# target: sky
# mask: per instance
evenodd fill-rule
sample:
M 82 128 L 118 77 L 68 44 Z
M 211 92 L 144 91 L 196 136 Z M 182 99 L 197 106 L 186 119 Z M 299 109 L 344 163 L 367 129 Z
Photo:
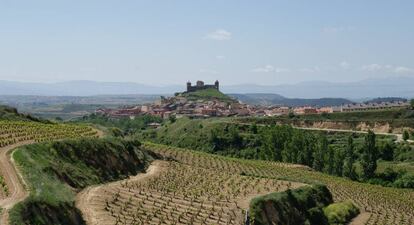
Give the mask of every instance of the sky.
M 229 85 L 249 83 L 275 85 L 312 81 L 349 82 L 372 78 L 400 76 L 414 76 L 414 0 L 288 0 L 284 1 L 272 0 L 176 0 L 172 1 L 150 0 L 146 1 L 68 0 L 26 0 L 0 0 L 0 80 L 36 82 L 58 82 L 72 80 L 84 80 L 130 82 L 154 85 L 182 84 L 187 81 L 203 80 L 210 84 L 217 79 L 223 84 Z

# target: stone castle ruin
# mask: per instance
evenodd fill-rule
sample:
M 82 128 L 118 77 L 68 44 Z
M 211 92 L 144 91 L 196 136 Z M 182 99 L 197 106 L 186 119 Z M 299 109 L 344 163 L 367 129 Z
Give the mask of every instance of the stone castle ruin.
M 214 85 L 203 84 L 205 83 L 202 81 L 197 81 L 195 86 L 192 86 L 191 82 L 187 82 L 187 91 L 185 92 L 192 92 L 196 91 L 201 90 L 212 88 L 219 90 L 219 82 L 217 79 L 214 84 Z

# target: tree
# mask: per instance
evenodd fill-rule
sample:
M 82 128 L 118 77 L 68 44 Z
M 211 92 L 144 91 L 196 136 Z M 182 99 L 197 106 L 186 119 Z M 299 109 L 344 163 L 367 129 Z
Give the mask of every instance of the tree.
M 175 115 L 170 115 L 169 118 L 168 118 L 171 123 L 177 122 L 175 121 L 177 120 Z
M 230 132 L 230 143 L 234 148 L 238 149 L 242 148 L 243 142 L 243 138 L 244 137 L 240 136 L 238 129 L 235 127 L 231 127 Z
M 410 102 L 411 109 L 414 109 L 414 99 L 411 99 Z
M 220 136 L 220 131 L 217 129 L 212 129 L 210 135 L 210 142 L 212 145 L 213 152 L 214 151 L 220 150 L 223 148 L 224 142 L 223 144 L 223 140 Z
M 316 148 L 314 154 L 313 168 L 318 171 L 322 171 L 324 169 L 325 161 L 325 155 L 328 149 L 328 141 L 326 137 L 327 136 L 321 136 L 319 140 L 318 146 Z
M 381 156 L 381 158 L 384 160 L 392 161 L 394 158 L 394 149 L 395 147 L 392 142 L 387 142 L 381 146 L 381 152 L 380 150 Z
M 404 141 L 407 141 L 409 139 L 410 135 L 408 131 L 409 130 L 404 130 L 403 133 L 402 137 Z
M 316 143 L 316 139 L 314 135 L 308 135 L 306 139 L 305 140 L 305 144 L 306 146 L 303 153 L 305 159 L 305 163 L 304 164 L 311 167 L 313 163 L 313 154 L 315 150 Z
M 334 156 L 334 168 L 333 173 L 338 176 L 342 176 L 343 173 L 344 157 L 343 151 L 339 150 L 341 149 L 336 149 Z
M 256 123 L 253 123 L 250 128 L 252 133 L 255 134 L 259 133 L 258 132 L 258 128 Z
M 356 179 L 356 170 L 354 165 L 355 159 L 354 153 L 354 149 L 353 138 L 351 134 L 348 138 L 348 140 L 345 153 L 345 158 L 343 168 L 343 176 L 347 177 L 353 180 Z
M 327 173 L 332 175 L 334 174 L 335 158 L 335 154 L 334 150 L 330 145 L 328 148 L 327 166 L 326 171 L 327 169 Z
M 375 133 L 370 130 L 369 130 L 367 135 L 365 137 L 365 142 L 363 148 L 362 159 L 361 163 L 362 169 L 362 174 L 363 178 L 368 179 L 372 178 L 375 176 L 375 172 L 377 167 L 377 163 L 378 155 L 376 144 L 375 142 L 376 138 Z

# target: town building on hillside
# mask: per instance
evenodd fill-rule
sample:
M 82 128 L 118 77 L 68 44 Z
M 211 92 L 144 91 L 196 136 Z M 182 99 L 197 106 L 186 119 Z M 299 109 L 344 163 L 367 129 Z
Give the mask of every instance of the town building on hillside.
M 317 109 L 309 106 L 304 106 L 306 107 L 300 107 L 296 108 L 293 110 L 294 114 L 300 115 L 311 114 L 316 114 L 318 113 Z
M 395 102 L 391 102 L 371 103 L 357 103 L 342 105 L 341 107 L 341 111 L 344 112 L 362 111 L 375 110 L 381 110 L 395 108 L 401 108 L 408 107 L 410 103 L 401 101 L 397 101 Z
M 317 112 L 320 113 L 333 113 L 334 111 L 333 107 L 327 106 L 329 107 L 322 107 L 317 109 Z
M 187 92 L 192 92 L 196 91 L 201 90 L 212 88 L 219 90 L 219 82 L 217 79 L 213 85 L 207 85 L 202 81 L 197 81 L 195 86 L 192 86 L 191 81 L 187 82 Z

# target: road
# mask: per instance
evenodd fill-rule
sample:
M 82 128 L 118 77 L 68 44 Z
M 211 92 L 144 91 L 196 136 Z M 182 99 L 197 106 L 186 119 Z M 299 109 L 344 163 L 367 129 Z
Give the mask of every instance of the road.
M 26 142 L 22 142 L 12 145 L 0 148 L 0 169 L 1 173 L 4 178 L 10 193 L 5 199 L 0 200 L 0 206 L 3 210 L 1 217 L 0 224 L 3 225 L 8 224 L 8 211 L 17 203 L 23 200 L 28 196 L 28 192 L 26 190 L 24 181 L 20 174 L 17 170 L 14 162 L 11 157 L 15 149 L 21 146 L 33 143 L 33 141 L 28 141 Z
M 305 127 L 291 126 L 296 129 L 309 130 L 319 131 L 332 132 L 339 132 L 352 133 L 356 133 L 365 134 L 369 132 L 367 131 L 347 130 L 343 129 L 339 129 L 321 128 Z M 396 141 L 394 142 L 403 142 L 403 135 L 401 134 L 391 133 L 375 132 L 375 134 L 380 135 L 391 136 L 396 137 Z M 250 123 L 246 123 L 230 122 L 226 122 L 229 123 L 234 124 L 249 125 L 253 125 Z M 268 124 L 255 124 L 258 126 L 268 126 Z M 407 140 L 408 143 L 414 143 L 414 140 Z
M 320 128 L 316 128 L 302 127 L 292 126 L 293 128 L 305 130 L 325 131 L 328 132 L 336 132 L 355 133 L 366 134 L 369 132 L 367 131 L 362 131 L 350 130 L 338 129 Z M 402 142 L 403 140 L 402 134 L 388 133 L 375 132 L 375 134 L 380 135 L 391 136 L 396 137 L 396 142 Z M 412 140 L 407 140 L 410 141 Z

